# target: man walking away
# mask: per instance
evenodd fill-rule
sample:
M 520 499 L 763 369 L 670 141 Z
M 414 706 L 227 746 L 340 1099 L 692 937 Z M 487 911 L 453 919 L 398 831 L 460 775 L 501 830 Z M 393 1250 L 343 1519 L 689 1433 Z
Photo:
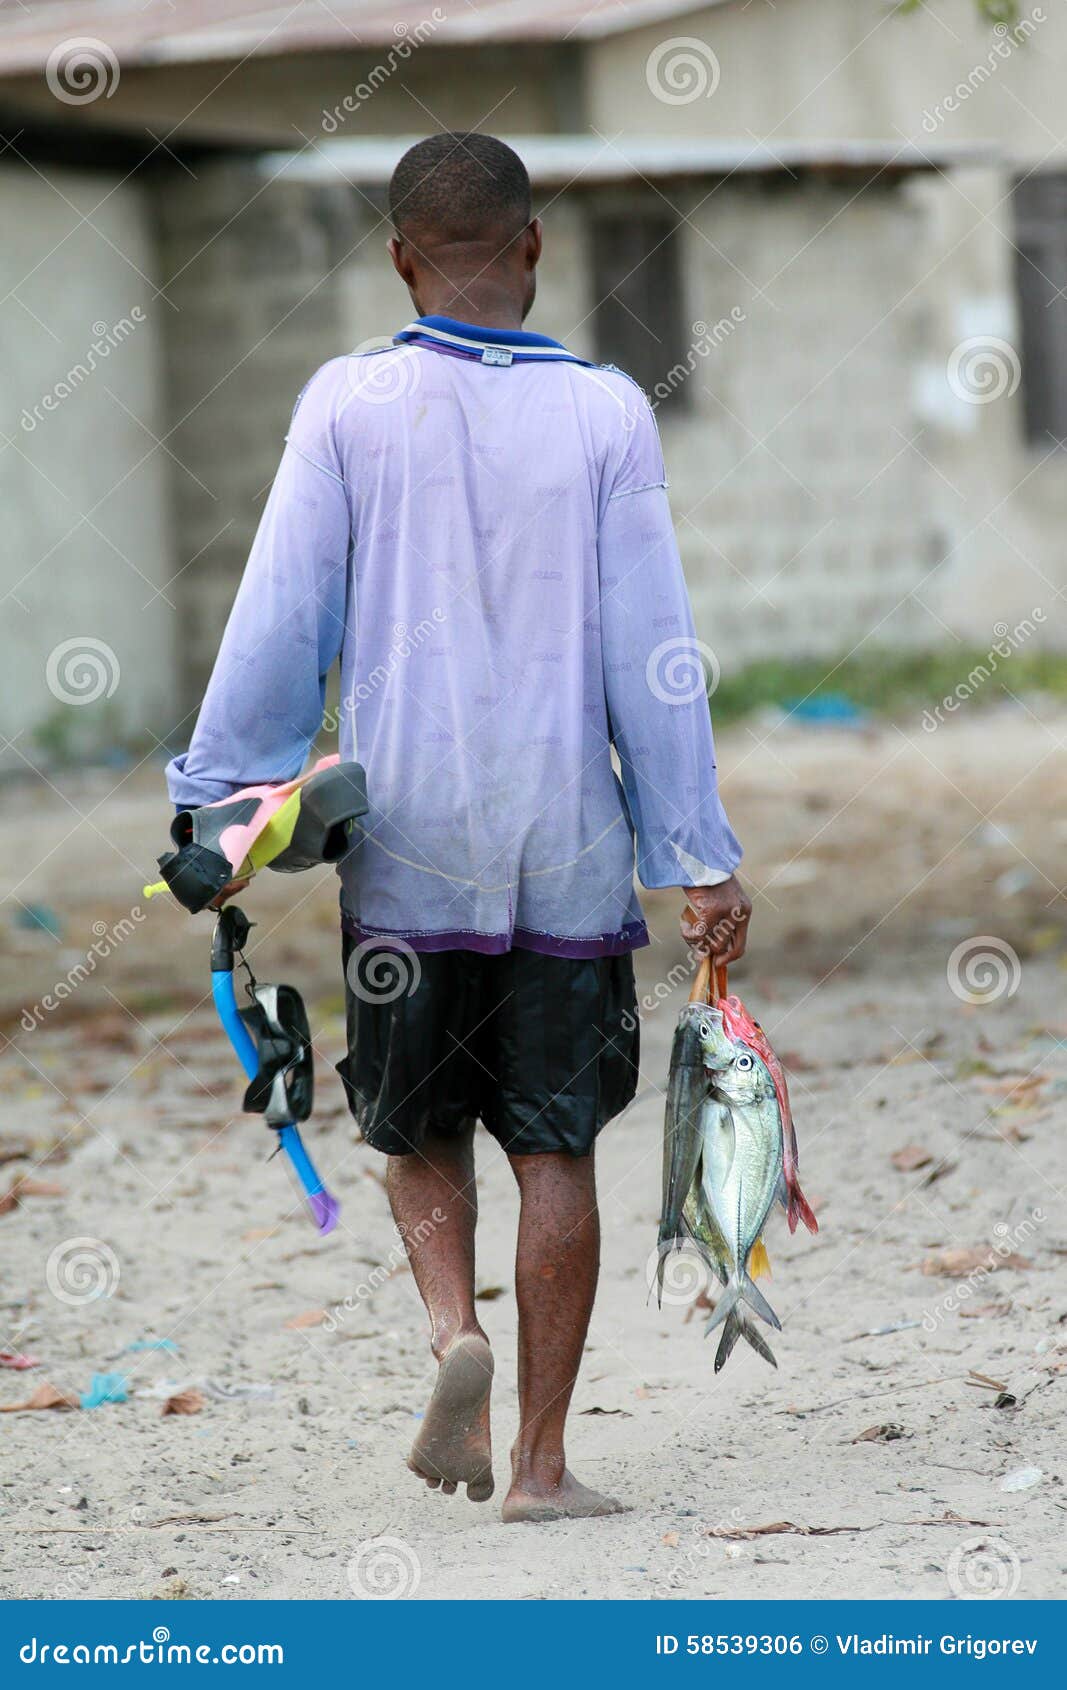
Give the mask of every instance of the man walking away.
M 718 798 L 710 721 L 653 416 L 640 390 L 620 371 L 589 365 L 553 339 L 524 331 L 543 239 L 524 166 L 511 148 L 480 134 L 440 134 L 410 149 L 392 176 L 390 254 L 418 315 L 383 351 L 329 361 L 304 389 L 188 752 L 169 765 L 170 796 L 181 805 L 205 803 L 255 781 L 288 779 L 300 770 L 321 724 L 327 671 L 341 660 L 341 754 L 365 763 L 372 807 L 340 869 L 349 1051 L 339 1068 L 365 1141 L 388 1156 L 387 1192 L 429 1317 L 439 1376 L 408 1464 L 432 1488 L 481 1500 L 492 1495 L 489 1401 L 494 1360 L 474 1302 L 475 1227 L 474 1124 L 479 1118 L 507 1155 L 522 1197 L 516 1261 L 520 1419 L 503 1519 L 522 1522 L 615 1512 L 621 1504 L 582 1485 L 565 1468 L 564 1426 L 593 1306 L 600 1250 L 593 1147 L 599 1131 L 633 1099 L 639 1067 L 631 951 L 648 942 L 632 873 L 647 887 L 680 887 L 698 917 L 682 927 L 688 941 L 728 962 L 743 953 L 750 904 L 732 874 L 741 855 Z

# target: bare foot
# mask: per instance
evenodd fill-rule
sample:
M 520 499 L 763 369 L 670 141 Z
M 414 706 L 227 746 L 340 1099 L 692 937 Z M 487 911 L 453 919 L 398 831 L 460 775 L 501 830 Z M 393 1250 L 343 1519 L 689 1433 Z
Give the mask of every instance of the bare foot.
M 433 1489 L 440 1488 L 443 1494 L 453 1494 L 459 1483 L 466 1483 L 470 1501 L 487 1501 L 494 1489 L 491 1463 L 489 1404 L 494 1364 L 489 1342 L 479 1334 L 464 1334 L 453 1340 L 440 1361 L 437 1382 L 407 1463 Z
M 528 1482 L 524 1484 L 514 1483 L 502 1507 L 502 1518 L 505 1523 L 522 1522 L 539 1523 L 568 1518 L 588 1518 L 605 1516 L 628 1511 L 627 1506 L 614 1498 L 597 1492 L 579 1483 L 567 1469 L 558 1484 L 535 1490 Z

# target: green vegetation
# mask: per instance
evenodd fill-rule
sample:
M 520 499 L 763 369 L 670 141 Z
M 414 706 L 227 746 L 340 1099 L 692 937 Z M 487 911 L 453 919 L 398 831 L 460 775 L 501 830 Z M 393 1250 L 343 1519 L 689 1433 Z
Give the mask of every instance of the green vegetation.
M 1011 24 L 1018 20 L 1019 12 L 1018 0 L 973 0 L 980 17 L 992 24 Z M 899 0 L 898 9 L 903 13 L 916 11 L 926 4 L 926 0 Z
M 1015 652 L 1006 658 L 995 657 L 992 669 L 989 652 L 961 646 L 919 652 L 869 648 L 835 663 L 834 659 L 771 660 L 754 663 L 729 676 L 724 674 L 711 702 L 717 725 L 739 720 L 753 710 L 773 706 L 789 709 L 803 700 L 814 706 L 820 698 L 843 697 L 858 709 L 893 719 L 916 719 L 926 708 L 933 712 L 946 697 L 957 698 L 956 688 L 966 688 L 966 709 L 980 708 L 1000 701 L 1007 696 L 1039 692 L 1067 699 L 1067 655 L 1047 651 Z

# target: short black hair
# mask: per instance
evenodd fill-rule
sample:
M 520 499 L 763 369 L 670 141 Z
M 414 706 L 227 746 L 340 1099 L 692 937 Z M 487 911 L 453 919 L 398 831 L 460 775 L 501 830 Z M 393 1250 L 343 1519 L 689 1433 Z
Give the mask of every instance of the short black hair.
M 531 189 L 527 169 L 517 154 L 499 139 L 477 132 L 443 132 L 417 143 L 404 154 L 394 170 L 389 187 L 389 212 L 397 233 L 431 231 L 441 239 L 458 242 L 490 238 L 512 239 L 531 221 Z

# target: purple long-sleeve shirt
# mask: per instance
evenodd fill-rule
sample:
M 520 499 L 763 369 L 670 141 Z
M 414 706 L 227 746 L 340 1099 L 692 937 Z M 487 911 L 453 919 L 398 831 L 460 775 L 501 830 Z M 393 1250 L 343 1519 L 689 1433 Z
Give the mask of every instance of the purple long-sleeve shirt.
M 327 671 L 340 658 L 339 751 L 365 764 L 371 808 L 340 868 L 343 922 L 354 935 L 399 937 L 418 949 L 534 950 L 575 956 L 617 954 L 648 941 L 633 883 L 634 860 L 645 887 L 712 884 L 727 877 L 741 856 L 718 797 L 711 726 L 698 647 L 668 507 L 663 461 L 653 415 L 641 391 L 620 371 L 586 364 L 543 335 L 480 329 L 435 316 L 412 323 L 384 351 L 332 359 L 303 390 L 188 751 L 168 765 L 169 794 L 182 807 L 204 804 L 254 782 L 284 780 L 299 772 L 322 725 Z

